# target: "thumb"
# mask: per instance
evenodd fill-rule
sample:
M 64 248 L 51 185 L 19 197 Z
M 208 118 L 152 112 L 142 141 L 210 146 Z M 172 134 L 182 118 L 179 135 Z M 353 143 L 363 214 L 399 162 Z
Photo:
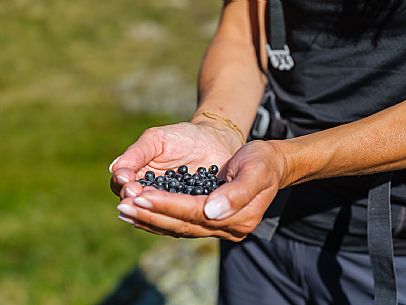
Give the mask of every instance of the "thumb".
M 162 144 L 160 133 L 157 128 L 150 128 L 145 131 L 135 143 L 128 147 L 126 151 L 112 162 L 109 168 L 110 172 L 113 172 L 120 168 L 126 168 L 131 169 L 135 172 L 137 172 L 146 165 L 157 156 L 160 152 L 161 142 Z
M 236 213 L 246 206 L 250 202 L 266 187 L 264 183 L 260 183 L 256 177 L 261 177 L 256 169 L 242 168 L 238 170 L 237 175 L 232 181 L 223 185 L 210 195 L 204 207 L 204 212 L 207 218 L 218 220 L 226 218 Z

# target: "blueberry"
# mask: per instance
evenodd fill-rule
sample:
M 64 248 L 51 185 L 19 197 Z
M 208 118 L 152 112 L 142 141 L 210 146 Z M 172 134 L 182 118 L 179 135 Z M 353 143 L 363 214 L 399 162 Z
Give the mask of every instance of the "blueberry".
M 169 191 L 171 193 L 177 193 L 177 190 L 174 188 L 170 188 Z
M 166 176 L 170 177 L 174 177 L 176 174 L 174 170 L 167 170 L 165 173 Z
M 169 188 L 175 188 L 179 185 L 179 181 L 175 180 L 177 179 L 173 179 L 169 182 L 168 183 Z
M 209 173 L 212 174 L 216 175 L 218 173 L 218 169 L 219 170 L 217 165 L 211 165 L 208 170 Z
M 187 173 L 183 175 L 183 179 L 185 180 L 191 178 L 192 178 L 192 174 L 188 173 Z
M 177 188 L 178 191 L 183 191 L 185 187 L 185 185 L 183 184 L 179 184 Z
M 159 176 L 155 178 L 155 180 L 157 183 L 164 182 L 164 177 L 163 176 Z
M 213 174 L 209 174 L 207 177 L 212 181 L 215 182 L 213 181 L 217 181 L 217 177 Z
M 210 180 L 205 180 L 204 182 L 204 186 L 210 188 L 213 186 L 213 182 Z
M 189 178 L 185 180 L 185 183 L 190 186 L 193 186 L 194 185 L 196 180 L 192 177 L 193 178 Z
M 197 171 L 198 174 L 202 174 L 205 175 L 207 171 L 206 168 L 202 167 L 199 167 Z
M 209 195 L 210 193 L 210 189 L 208 187 L 204 187 L 203 190 L 204 190 L 203 194 L 205 195 Z
M 155 178 L 155 173 L 151 171 L 147 171 L 145 175 L 145 179 L 149 181 L 153 181 Z
M 153 183 L 152 182 L 144 179 L 140 179 L 138 182 L 143 186 L 149 186 Z
M 181 165 L 178 169 L 178 173 L 180 174 L 184 174 L 188 173 L 188 167 L 185 165 Z
M 175 177 L 175 179 L 179 181 L 180 182 L 181 180 L 182 182 L 184 178 L 182 174 L 176 174 Z
M 158 185 L 157 184 L 156 189 L 161 190 L 165 190 L 165 187 L 162 185 Z
M 226 183 L 226 181 L 224 180 L 220 180 L 218 183 L 219 187 L 220 186 Z
M 195 186 L 203 186 L 204 184 L 205 183 L 201 180 L 196 180 L 195 182 Z
M 193 178 L 196 180 L 200 179 L 199 175 L 197 174 L 193 174 L 192 177 Z
M 198 173 L 198 177 L 201 179 L 205 179 L 206 178 L 206 174 L 200 173 Z
M 204 191 L 203 187 L 199 186 L 195 186 L 197 187 L 194 187 L 191 193 L 193 195 L 201 195 L 205 192 Z
M 192 186 L 186 186 L 183 191 L 184 194 L 191 194 L 191 192 L 192 192 L 194 187 Z
M 168 182 L 164 182 L 163 185 L 164 188 L 167 192 L 169 189 L 169 183 Z

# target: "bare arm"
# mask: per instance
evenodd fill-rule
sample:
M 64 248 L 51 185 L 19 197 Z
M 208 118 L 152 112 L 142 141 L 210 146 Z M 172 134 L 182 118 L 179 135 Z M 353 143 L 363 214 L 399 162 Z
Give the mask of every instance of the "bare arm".
M 362 175 L 404 169 L 406 168 L 406 101 L 358 121 L 305 136 L 289 140 L 279 141 L 269 141 L 269 145 L 275 144 L 280 147 L 286 157 L 286 170 L 281 187 L 317 179 L 340 176 Z
M 193 123 L 203 122 L 208 119 L 200 115 L 203 111 L 209 111 L 223 116 L 230 119 L 242 129 L 244 136 L 248 134 L 263 92 L 265 79 L 260 67 L 266 65 L 265 51 L 260 47 L 264 45 L 265 34 L 264 19 L 265 1 L 256 1 L 237 0 L 233 1 L 225 1 L 217 33 L 207 50 L 201 69 L 199 79 L 199 106 L 192 120 Z

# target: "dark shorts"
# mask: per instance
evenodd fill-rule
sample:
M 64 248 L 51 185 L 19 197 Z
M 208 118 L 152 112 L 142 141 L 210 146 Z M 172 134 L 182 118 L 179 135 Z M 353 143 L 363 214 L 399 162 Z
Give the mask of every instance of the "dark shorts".
M 373 305 L 374 291 L 369 255 L 345 251 L 334 251 L 296 241 L 276 233 L 271 242 L 263 240 L 250 236 L 240 243 L 221 241 L 220 286 L 219 290 L 218 305 L 300 305 L 304 304 L 321 305 L 333 304 L 338 305 Z M 396 268 L 399 305 L 406 305 L 406 256 L 398 256 L 394 259 Z

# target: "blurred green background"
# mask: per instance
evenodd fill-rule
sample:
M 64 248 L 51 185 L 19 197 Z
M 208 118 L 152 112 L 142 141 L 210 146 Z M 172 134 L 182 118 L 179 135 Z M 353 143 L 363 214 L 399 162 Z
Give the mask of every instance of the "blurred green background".
M 41 304 L 94 304 L 114 287 L 123 272 L 135 264 L 144 250 L 163 239 L 131 229 L 128 225 L 117 220 L 117 200 L 109 191 L 107 165 L 139 136 L 142 131 L 150 126 L 178 121 L 188 115 L 168 106 L 166 113 L 148 112 L 154 103 L 160 103 L 159 96 L 166 96 L 166 88 L 172 92 L 194 92 L 196 76 L 203 53 L 214 31 L 221 1 L 169 0 L 150 1 L 134 0 L 95 1 L 27 0 L 8 0 L 0 2 L 0 156 L 2 166 L 0 178 L 0 305 Z M 182 97 L 188 104 L 187 109 L 194 108 L 195 100 L 190 94 Z M 161 68 L 169 81 L 160 79 L 160 85 L 151 87 L 151 82 L 159 80 Z M 134 86 L 132 77 L 138 80 Z

